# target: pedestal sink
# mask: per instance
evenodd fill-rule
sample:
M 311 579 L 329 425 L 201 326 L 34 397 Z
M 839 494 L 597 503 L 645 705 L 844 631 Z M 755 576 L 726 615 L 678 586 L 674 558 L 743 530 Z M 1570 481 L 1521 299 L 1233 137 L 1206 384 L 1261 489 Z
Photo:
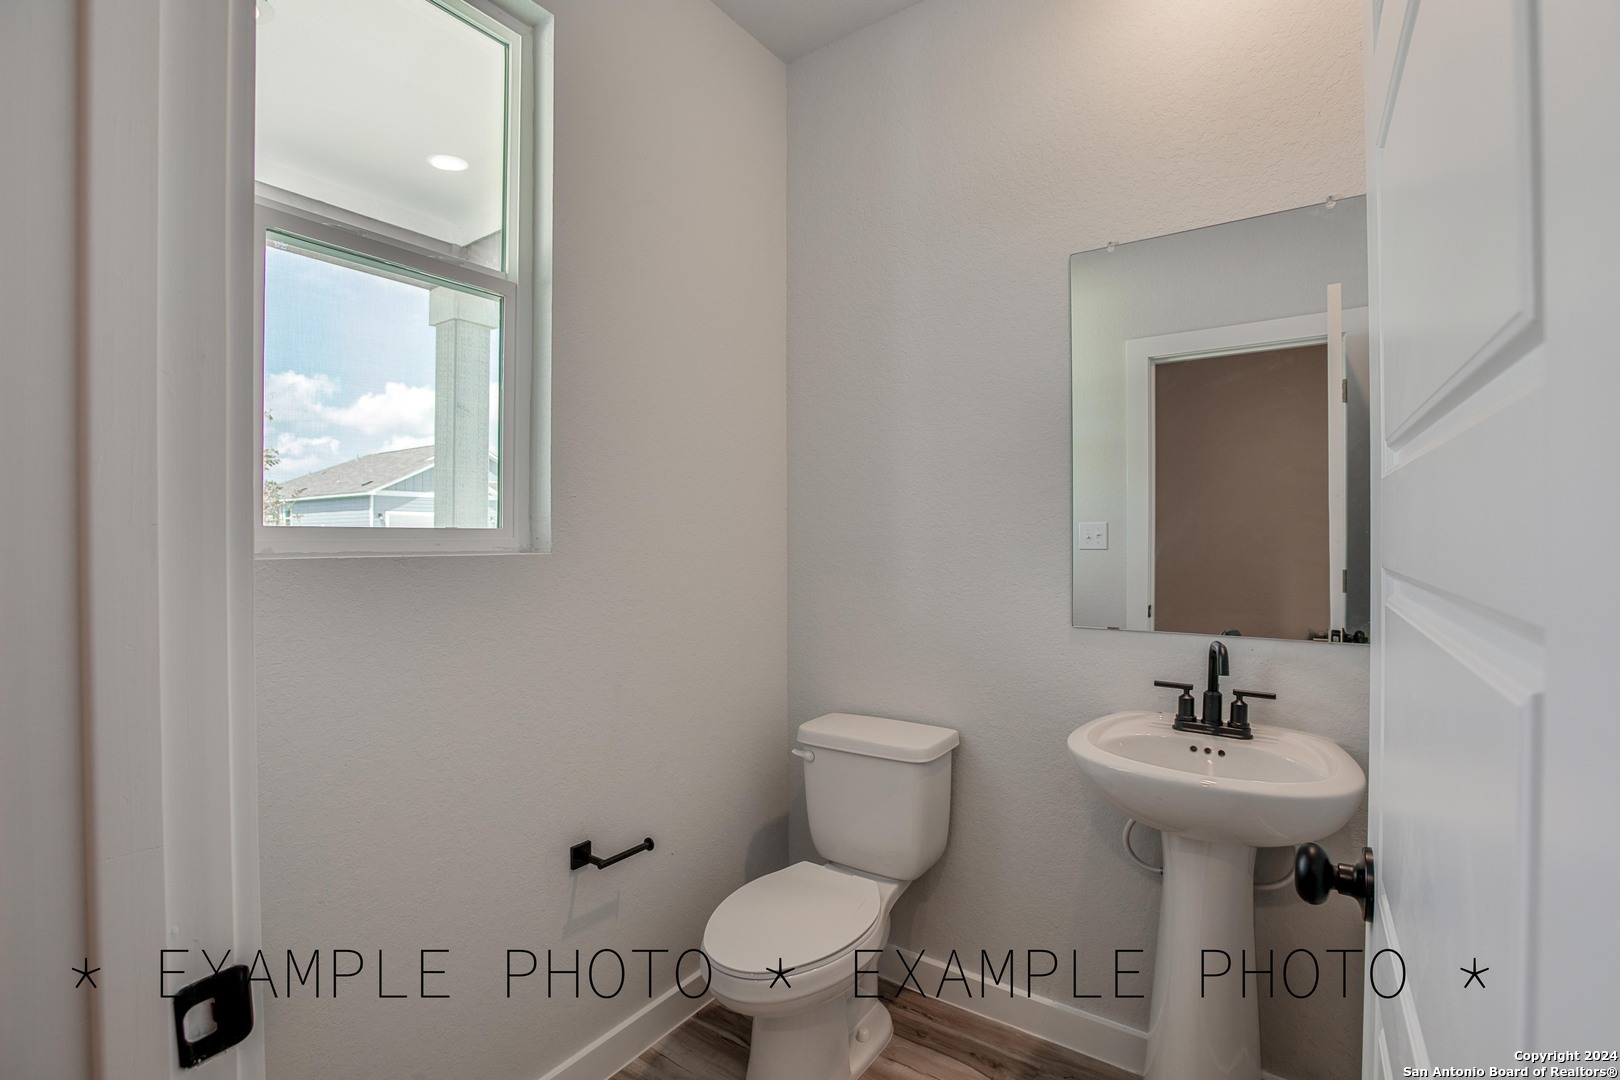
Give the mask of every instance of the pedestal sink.
M 1120 811 L 1164 833 L 1163 890 L 1150 1010 L 1146 1080 L 1259 1080 L 1258 986 L 1252 981 L 1243 994 L 1243 968 L 1264 967 L 1255 953 L 1252 878 L 1257 847 L 1289 846 L 1326 837 L 1346 825 L 1362 800 L 1366 777 L 1357 763 L 1332 741 L 1286 728 L 1256 724 L 1252 741 L 1174 731 L 1171 718 L 1156 712 L 1121 712 L 1102 717 L 1076 729 L 1066 741 L 1088 786 Z M 1217 976 L 1223 967 L 1222 951 L 1231 959 L 1228 973 Z

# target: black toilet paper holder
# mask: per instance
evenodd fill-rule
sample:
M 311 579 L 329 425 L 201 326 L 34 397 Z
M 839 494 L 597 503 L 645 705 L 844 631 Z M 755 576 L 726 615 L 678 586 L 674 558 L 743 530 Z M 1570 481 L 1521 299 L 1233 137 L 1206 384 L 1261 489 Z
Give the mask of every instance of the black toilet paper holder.
M 594 866 L 598 868 L 604 868 L 624 860 L 642 851 L 651 851 L 654 847 L 654 840 L 648 836 L 642 843 L 628 849 L 608 858 L 595 857 L 592 853 L 592 842 L 588 840 L 572 845 L 569 850 L 570 870 L 577 870 L 587 866 Z

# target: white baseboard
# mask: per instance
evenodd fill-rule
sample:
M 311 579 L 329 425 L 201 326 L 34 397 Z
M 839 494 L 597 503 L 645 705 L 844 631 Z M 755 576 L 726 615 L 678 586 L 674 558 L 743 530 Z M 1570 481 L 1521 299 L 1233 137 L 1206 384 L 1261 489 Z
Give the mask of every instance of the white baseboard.
M 543 1076 L 540 1080 L 608 1080 L 671 1032 L 684 1023 L 711 999 L 707 992 L 695 998 L 687 998 L 676 986 L 672 987 Z M 687 992 L 691 991 L 703 981 L 695 975 L 686 983 Z
M 1145 1068 L 1147 1033 L 1040 995 L 1020 996 L 993 994 L 970 999 L 945 998 L 945 1003 L 1140 1076 Z M 879 961 L 879 976 L 900 985 L 905 977 L 907 964 L 920 978 L 923 987 L 940 986 L 946 968 L 942 961 L 924 956 L 919 962 L 916 954 L 890 944 Z M 1261 1080 L 1282 1080 L 1276 1075 L 1262 1069 Z
M 969 999 L 945 998 L 945 1003 L 1141 1076 L 1145 1065 L 1146 1033 L 1042 996 L 992 994 Z M 892 945 L 884 952 L 879 965 L 879 976 L 899 984 L 904 980 L 908 964 L 925 988 L 940 986 L 945 972 L 944 962 L 925 955 L 919 961 L 915 953 Z
M 1140 1076 L 1145 1068 L 1146 1033 L 1047 997 L 992 994 L 969 999 L 945 999 L 945 1003 Z M 543 1076 L 540 1080 L 608 1080 L 696 1013 L 711 998 L 707 993 L 695 999 L 687 998 L 674 986 Z M 946 969 L 942 961 L 889 945 L 879 963 L 879 976 L 897 984 L 904 980 L 908 963 L 925 988 L 940 985 Z M 1281 1080 L 1272 1073 L 1261 1071 L 1262 1080 Z M 689 991 L 700 981 L 695 977 L 686 983 Z

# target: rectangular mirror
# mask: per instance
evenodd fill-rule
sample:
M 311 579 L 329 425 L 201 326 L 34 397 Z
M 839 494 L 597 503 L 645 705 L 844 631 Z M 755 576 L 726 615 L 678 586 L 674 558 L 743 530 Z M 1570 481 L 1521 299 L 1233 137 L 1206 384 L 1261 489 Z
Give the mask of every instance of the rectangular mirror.
M 1074 626 L 1365 643 L 1369 631 L 1371 389 L 1368 385 L 1366 199 L 1357 197 L 1079 253 L 1070 259 L 1072 410 L 1072 610 Z

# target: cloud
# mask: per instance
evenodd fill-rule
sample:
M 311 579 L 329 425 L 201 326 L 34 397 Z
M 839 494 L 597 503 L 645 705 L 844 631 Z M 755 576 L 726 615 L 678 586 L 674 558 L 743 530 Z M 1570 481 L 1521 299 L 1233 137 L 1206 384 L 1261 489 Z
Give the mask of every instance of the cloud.
M 386 382 L 382 390 L 365 392 L 345 403 L 342 382 L 327 374 L 310 374 L 289 370 L 266 375 L 264 396 L 266 411 L 273 420 L 267 424 L 266 437 L 282 457 L 271 477 L 279 479 L 296 477 L 366 454 L 430 445 L 434 440 L 436 394 L 433 386 L 414 386 L 398 381 Z M 489 402 L 491 451 L 499 450 L 500 401 L 498 384 L 491 384 Z
M 339 386 L 331 377 L 323 374 L 309 375 L 294 371 L 272 373 L 265 379 L 265 407 L 278 425 L 303 420 L 318 420 L 328 425 L 344 427 L 369 436 L 395 436 L 433 431 L 435 391 L 432 386 L 414 386 L 392 381 L 386 383 L 382 392 L 364 393 L 346 405 L 333 405 L 328 401 L 338 393 Z
M 276 475 L 286 477 L 299 476 L 336 463 L 340 458 L 341 444 L 339 440 L 331 436 L 302 437 L 289 432 L 280 432 L 275 436 L 274 447 L 280 457 L 278 468 L 274 471 Z
M 349 405 L 339 408 L 319 406 L 321 415 L 331 423 L 355 429 L 365 435 L 398 437 L 407 434 L 431 433 L 434 425 L 435 389 L 428 386 L 410 386 L 396 382 L 387 382 L 382 393 L 364 393 Z
M 435 389 L 430 386 L 413 386 L 400 382 L 387 382 L 381 392 L 366 392 L 345 404 L 334 403 L 342 387 L 330 376 L 288 370 L 267 375 L 265 382 L 265 407 L 277 432 L 274 445 L 283 455 L 284 467 L 277 472 L 292 473 L 335 463 L 341 440 L 352 443 L 355 454 L 431 444 L 435 418 Z M 343 431 L 355 436 L 350 440 L 339 439 Z
M 284 456 L 307 456 L 312 452 L 326 456 L 336 455 L 340 447 L 340 441 L 330 436 L 303 437 L 287 432 L 282 432 L 276 437 L 275 448 Z
M 337 393 L 337 384 L 327 375 L 308 375 L 294 371 L 284 371 L 268 375 L 265 380 L 264 392 L 265 410 L 274 417 L 278 423 L 321 417 L 325 399 Z
M 384 445 L 380 447 L 380 453 L 429 445 L 433 443 L 433 435 L 429 434 L 398 434 L 389 439 Z

